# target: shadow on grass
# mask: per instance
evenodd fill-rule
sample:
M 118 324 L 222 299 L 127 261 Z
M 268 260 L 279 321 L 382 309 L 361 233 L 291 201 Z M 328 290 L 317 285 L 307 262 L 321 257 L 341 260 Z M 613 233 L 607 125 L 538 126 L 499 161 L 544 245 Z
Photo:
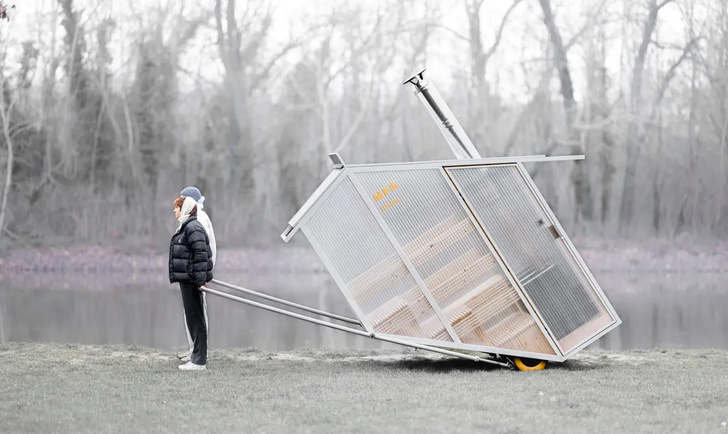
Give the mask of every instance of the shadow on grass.
M 446 373 L 456 371 L 470 372 L 489 371 L 511 371 L 509 368 L 485 362 L 475 362 L 468 360 L 452 358 L 434 359 L 424 357 L 399 360 L 373 360 L 362 363 L 379 368 L 386 368 L 398 370 L 414 370 L 435 373 Z M 604 369 L 608 367 L 609 363 L 589 363 L 573 360 L 568 360 L 564 362 L 549 362 L 545 370 L 552 371 L 575 371 L 579 372 Z
M 373 360 L 365 362 L 370 365 L 379 368 L 385 368 L 403 370 L 415 370 L 436 373 L 446 373 L 454 371 L 464 371 L 468 372 L 485 371 L 499 371 L 497 370 L 507 371 L 508 368 L 484 362 L 476 362 L 468 360 L 452 358 L 434 359 L 422 357 L 420 358 L 413 358 L 398 360 Z
M 549 362 L 546 369 L 552 370 L 575 371 L 589 371 L 598 369 L 602 369 L 607 367 L 607 363 L 587 363 L 579 361 L 573 360 L 568 360 L 564 362 Z

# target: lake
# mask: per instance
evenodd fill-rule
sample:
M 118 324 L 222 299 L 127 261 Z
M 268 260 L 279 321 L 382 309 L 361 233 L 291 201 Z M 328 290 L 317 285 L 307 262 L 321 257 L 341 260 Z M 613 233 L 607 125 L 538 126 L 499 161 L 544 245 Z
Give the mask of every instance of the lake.
M 181 349 L 187 344 L 183 327 L 182 305 L 178 287 L 164 282 L 162 278 L 146 279 L 133 277 L 140 283 L 126 285 L 120 283 L 121 275 L 103 275 L 81 276 L 60 272 L 44 287 L 0 284 L 0 341 L 49 342 L 92 344 L 122 344 L 150 346 L 171 350 Z M 677 346 L 693 348 L 706 347 L 728 349 L 728 273 L 711 272 L 695 273 L 619 273 L 611 271 L 595 274 L 624 323 L 592 346 L 613 350 Z M 210 320 L 210 346 L 214 348 L 235 347 L 255 347 L 266 350 L 290 350 L 303 347 L 381 347 L 380 342 L 313 325 L 207 294 Z M 353 317 L 345 300 L 326 272 L 293 269 L 250 273 L 221 273 L 216 278 L 314 307 Z M 82 278 L 85 285 L 76 284 Z

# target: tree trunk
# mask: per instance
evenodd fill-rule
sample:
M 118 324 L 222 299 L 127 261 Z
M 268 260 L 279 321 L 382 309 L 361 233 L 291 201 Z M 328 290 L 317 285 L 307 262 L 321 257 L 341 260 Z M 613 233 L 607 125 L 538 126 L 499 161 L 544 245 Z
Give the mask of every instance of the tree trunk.
M 626 154 L 625 173 L 619 216 L 619 230 L 624 235 L 628 235 L 631 224 L 633 213 L 635 182 L 640 149 L 645 140 L 641 93 L 643 80 L 643 71 L 647 53 L 657 21 L 658 14 L 661 8 L 673 0 L 663 0 L 658 4 L 656 0 L 650 0 L 648 15 L 643 26 L 641 42 L 634 63 L 630 85 L 630 93 L 632 117 L 628 126 L 627 150 Z
M 6 173 L 2 197 L 2 201 L 0 205 L 0 239 L 1 241 L 4 233 L 4 228 L 9 192 L 12 184 L 12 180 L 14 160 L 14 152 L 12 139 L 9 132 L 10 126 L 10 118 L 13 102 L 6 106 L 5 102 L 4 79 L 0 85 L 0 116 L 2 121 L 3 135 L 7 149 Z
M 717 233 L 720 229 L 725 199 L 725 189 L 728 179 L 726 176 L 726 148 L 728 144 L 728 80 L 715 80 L 721 85 L 714 93 L 719 99 L 719 112 L 720 116 L 717 122 L 714 122 L 714 128 L 718 136 L 720 159 L 720 165 L 719 190 L 716 202 L 715 214 L 712 225 L 713 233 Z M 721 42 L 718 55 L 718 68 L 719 74 L 724 74 L 726 69 L 728 69 L 728 2 L 722 2 L 720 11 L 719 22 L 723 23 Z
M 596 106 L 599 114 L 597 121 L 605 123 L 601 128 L 601 148 L 599 154 L 600 178 L 601 189 L 600 204 L 600 221 L 603 228 L 607 228 L 611 209 L 612 187 L 615 171 L 614 161 L 615 145 L 609 125 L 606 123 L 611 111 L 608 100 L 607 93 L 607 69 L 605 64 L 606 60 L 606 38 L 604 29 L 601 29 L 599 35 L 599 50 L 600 50 L 596 85 L 598 89 Z
M 662 185 L 661 176 L 661 166 L 662 160 L 661 156 L 662 152 L 663 140 L 662 131 L 663 133 L 662 117 L 658 121 L 658 140 L 657 149 L 655 157 L 655 165 L 652 184 L 653 194 L 653 209 L 652 224 L 655 236 L 659 237 L 661 230 L 662 217 L 661 189 Z
M 566 118 L 567 133 L 570 145 L 569 149 L 571 154 L 581 154 L 585 152 L 581 145 L 579 135 L 574 126 L 577 112 L 577 106 L 574 96 L 573 85 L 569 69 L 566 50 L 560 33 L 555 23 L 550 4 L 550 0 L 539 0 L 544 14 L 544 19 L 554 51 L 555 66 L 558 72 L 561 86 L 561 91 Z M 573 165 L 570 178 L 574 186 L 575 199 L 577 212 L 584 220 L 589 221 L 593 219 L 593 201 L 590 182 L 584 163 L 578 162 Z
M 486 60 L 482 42 L 481 29 L 480 12 L 482 5 L 482 0 L 472 0 L 465 2 L 469 28 L 469 39 L 471 63 L 471 75 L 472 89 L 468 96 L 469 103 L 468 112 L 468 126 L 473 141 L 476 145 L 485 143 L 485 133 L 482 131 L 485 126 L 483 122 L 487 111 L 488 99 L 488 91 L 485 79 Z

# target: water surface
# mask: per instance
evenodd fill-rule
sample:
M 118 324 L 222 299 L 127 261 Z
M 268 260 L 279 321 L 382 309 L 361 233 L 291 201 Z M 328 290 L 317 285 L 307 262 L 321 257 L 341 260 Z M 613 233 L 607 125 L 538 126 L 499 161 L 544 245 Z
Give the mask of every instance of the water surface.
M 182 303 L 178 288 L 158 279 L 152 283 L 120 285 L 115 276 L 84 276 L 84 290 L 67 283 L 78 280 L 79 276 L 58 275 L 51 287 L 40 289 L 0 285 L 0 341 L 49 342 L 95 344 L 128 344 L 149 346 L 172 350 L 184 347 L 186 342 L 183 326 Z M 608 272 L 595 275 L 623 321 L 622 325 L 593 345 L 613 350 L 675 346 L 694 348 L 705 347 L 728 349 L 728 290 L 725 273 L 647 273 L 631 274 Z M 208 295 L 211 347 L 255 347 L 266 350 L 289 350 L 304 347 L 379 347 L 379 342 L 306 323 Z M 220 279 L 318 308 L 353 317 L 345 300 L 330 277 L 324 272 L 293 269 L 253 273 L 221 274 Z

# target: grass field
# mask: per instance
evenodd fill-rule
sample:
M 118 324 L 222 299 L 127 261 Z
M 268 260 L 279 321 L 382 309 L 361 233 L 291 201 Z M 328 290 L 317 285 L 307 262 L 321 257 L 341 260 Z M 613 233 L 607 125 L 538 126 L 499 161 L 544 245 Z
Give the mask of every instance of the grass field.
M 178 372 L 174 355 L 149 348 L 12 343 L 0 345 L 0 432 L 378 432 L 529 432 L 549 433 L 578 432 L 728 432 L 728 352 L 711 350 L 663 350 L 622 352 L 585 351 L 565 364 L 553 364 L 541 372 L 517 372 L 410 351 L 390 350 L 306 350 L 288 353 L 267 353 L 255 350 L 231 349 L 211 351 L 207 372 Z

